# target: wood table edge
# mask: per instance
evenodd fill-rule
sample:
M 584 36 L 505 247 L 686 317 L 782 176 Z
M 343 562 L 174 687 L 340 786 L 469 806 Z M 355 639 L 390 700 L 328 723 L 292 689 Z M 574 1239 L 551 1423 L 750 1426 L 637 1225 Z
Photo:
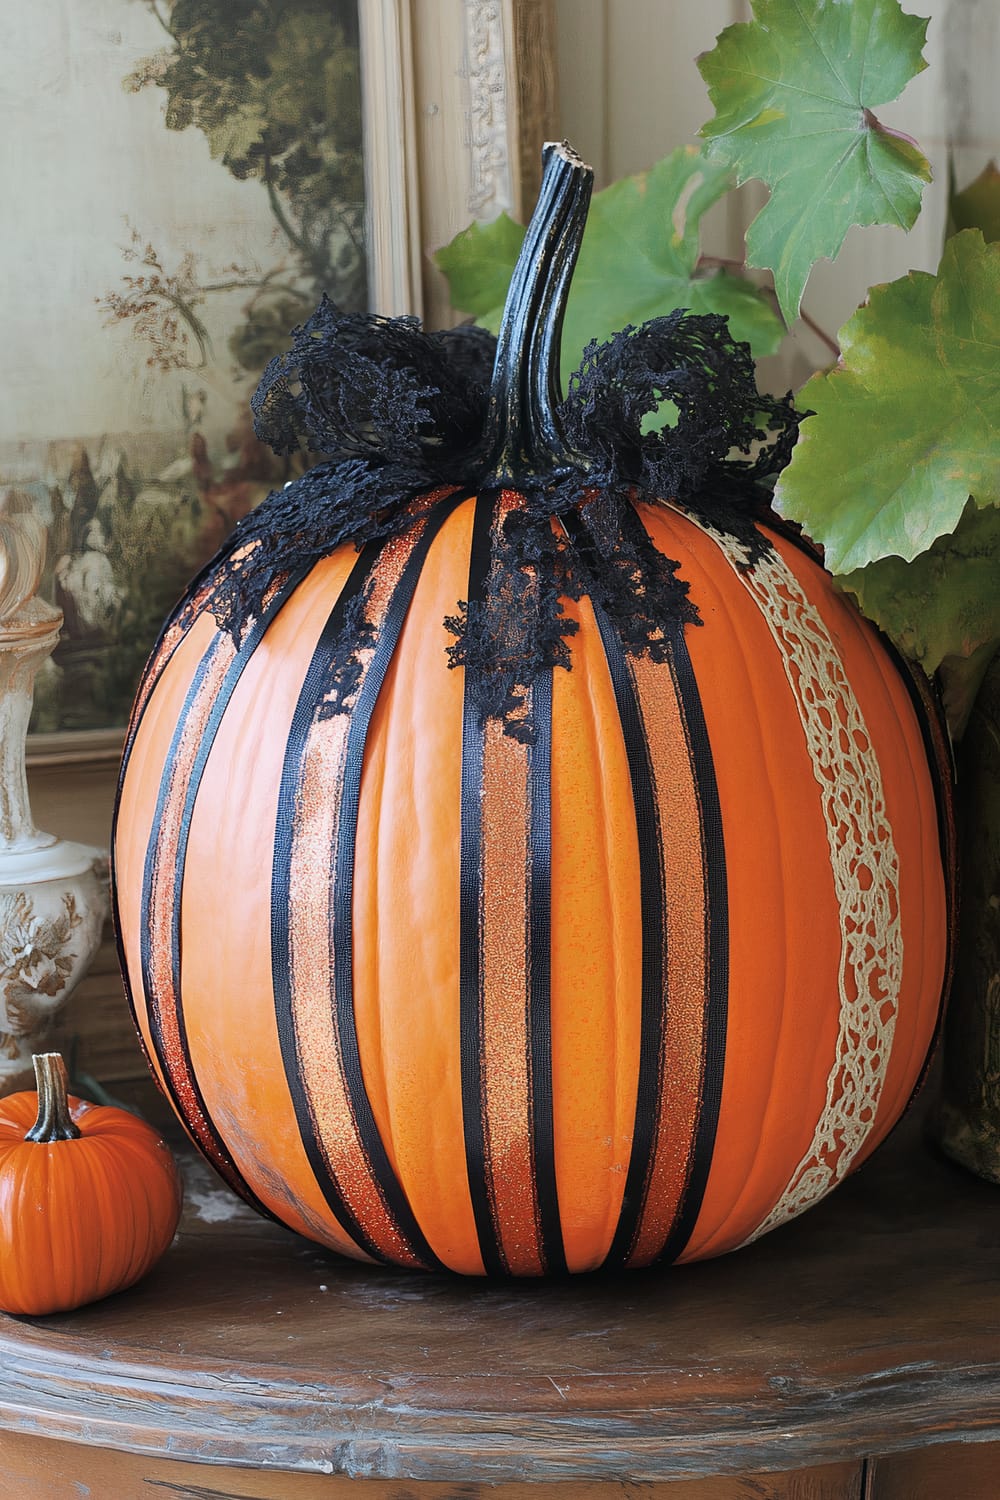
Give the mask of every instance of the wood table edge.
M 753 1396 L 716 1389 L 708 1411 L 694 1400 L 667 1405 L 662 1382 L 650 1382 L 643 1405 L 638 1382 L 599 1376 L 604 1399 L 581 1409 L 546 1378 L 484 1381 L 476 1406 L 467 1380 L 358 1378 L 324 1384 L 290 1369 L 238 1368 L 236 1361 L 127 1361 L 87 1357 L 72 1338 L 58 1351 L 33 1340 L 29 1324 L 20 1338 L 0 1333 L 0 1429 L 172 1459 L 249 1468 L 335 1474 L 354 1479 L 503 1482 L 628 1480 L 642 1482 L 801 1468 L 944 1443 L 1000 1441 L 1000 1363 L 960 1365 L 931 1362 L 866 1373 L 833 1386 L 768 1388 Z

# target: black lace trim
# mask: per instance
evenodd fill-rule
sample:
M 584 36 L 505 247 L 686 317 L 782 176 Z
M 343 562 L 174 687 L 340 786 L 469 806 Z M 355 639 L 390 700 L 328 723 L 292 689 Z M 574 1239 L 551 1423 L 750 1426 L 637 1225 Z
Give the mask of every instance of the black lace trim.
M 521 505 L 509 513 L 496 541 L 485 599 L 471 606 L 462 600 L 446 623 L 456 639 L 449 651 L 451 665 L 474 667 L 485 716 L 503 718 L 509 734 L 530 739 L 525 691 L 543 670 L 570 666 L 569 638 L 578 627 L 564 612 L 563 601 L 591 594 L 615 623 L 627 651 L 661 660 L 666 652 L 665 621 L 699 622 L 676 561 L 663 557 L 633 519 L 635 502 L 671 502 L 743 543 L 750 567 L 769 546 L 755 523 L 769 513 L 769 480 L 788 462 L 801 418 L 790 400 L 758 393 L 749 346 L 732 342 L 724 317 L 677 312 L 588 347 L 558 413 L 573 462 L 553 474 L 528 475 L 518 482 Z M 276 578 L 349 542 L 357 546 L 404 532 L 425 509 L 428 492 L 461 486 L 473 492 L 496 486 L 485 451 L 494 339 L 477 327 L 426 334 L 415 319 L 342 314 L 325 298 L 311 318 L 292 333 L 292 350 L 269 363 L 252 403 L 257 434 L 282 455 L 302 447 L 322 461 L 284 489 L 272 494 L 240 523 L 217 562 L 211 607 L 221 627 L 241 639 Z M 349 705 L 359 639 L 346 633 L 334 709 Z M 586 567 L 558 521 L 578 511 L 588 538 Z
M 528 709 L 528 688 L 547 668 L 571 666 L 568 638 L 579 630 L 576 621 L 564 615 L 563 600 L 582 597 L 582 580 L 568 565 L 569 551 L 565 534 L 552 526 L 550 518 L 524 508 L 509 513 L 494 539 L 490 569 L 483 601 L 460 601 L 457 613 L 444 621 L 456 641 L 448 648 L 449 664 L 469 669 L 468 683 L 481 718 L 502 718 L 508 735 L 527 744 L 533 741 L 533 726 Z

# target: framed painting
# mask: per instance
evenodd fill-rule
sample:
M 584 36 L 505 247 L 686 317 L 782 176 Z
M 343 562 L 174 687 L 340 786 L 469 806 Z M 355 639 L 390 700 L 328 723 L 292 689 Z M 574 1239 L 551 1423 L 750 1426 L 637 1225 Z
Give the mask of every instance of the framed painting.
M 14 380 L 0 426 L 0 508 L 14 494 L 29 497 L 49 529 L 43 594 L 65 612 L 61 643 L 38 681 L 28 758 L 35 766 L 115 760 L 138 676 L 164 614 L 243 514 L 296 472 L 254 437 L 248 401 L 265 364 L 325 292 L 346 309 L 420 313 L 431 326 L 450 319 L 444 288 L 427 255 L 474 217 L 521 209 L 556 104 L 551 0 L 89 0 L 53 0 L 43 7 L 20 6 L 13 39 L 11 129 L 19 136 L 8 193 L 18 205 L 0 245 Z

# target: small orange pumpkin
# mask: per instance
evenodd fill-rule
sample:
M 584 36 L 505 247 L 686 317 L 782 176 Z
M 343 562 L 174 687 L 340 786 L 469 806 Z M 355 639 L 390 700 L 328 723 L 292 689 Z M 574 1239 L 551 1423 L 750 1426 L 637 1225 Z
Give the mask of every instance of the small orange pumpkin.
M 67 1094 L 66 1068 L 58 1052 L 33 1057 L 38 1093 L 22 1092 L 0 1100 L 0 1308 L 11 1313 L 33 1316 L 70 1310 L 129 1287 L 153 1266 L 173 1239 L 181 1209 L 181 1184 L 170 1150 L 150 1125 L 122 1109 L 93 1105 Z
M 589 350 L 564 403 L 556 390 L 561 311 L 586 217 L 591 174 L 569 151 L 551 147 L 489 374 L 475 375 L 476 334 L 422 334 L 411 321 L 341 317 L 325 303 L 266 375 L 255 409 L 280 452 L 303 445 L 330 458 L 252 513 L 167 624 L 141 685 L 126 746 L 113 847 L 123 968 L 151 1068 L 203 1152 L 238 1193 L 296 1230 L 354 1257 L 474 1274 L 534 1275 L 704 1258 L 741 1245 L 815 1203 L 878 1145 L 905 1109 L 932 1045 L 947 966 L 949 894 L 924 712 L 884 643 L 770 508 L 764 477 L 787 456 L 797 414 L 757 391 L 748 349 L 732 344 L 723 318 L 674 313 Z M 651 432 L 645 419 L 668 399 L 675 424 Z

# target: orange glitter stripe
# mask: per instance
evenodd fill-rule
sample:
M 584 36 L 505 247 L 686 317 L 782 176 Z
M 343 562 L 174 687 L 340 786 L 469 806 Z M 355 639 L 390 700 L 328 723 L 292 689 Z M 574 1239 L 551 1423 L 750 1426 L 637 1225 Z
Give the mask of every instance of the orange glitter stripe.
M 189 631 L 194 621 L 202 611 L 212 591 L 211 584 L 205 583 L 191 597 L 162 635 L 147 663 L 131 711 L 125 739 L 126 747 L 131 746 L 138 724 L 149 698 L 174 650 Z
M 362 1147 L 347 1088 L 333 1002 L 334 984 L 330 936 L 331 852 L 336 845 L 342 784 L 350 718 L 339 713 L 312 726 L 304 755 L 296 800 L 296 819 L 290 879 L 291 889 L 290 947 L 292 1002 L 298 1062 L 315 1131 L 333 1180 L 352 1213 L 379 1248 L 396 1260 L 419 1265 L 389 1214 Z
M 672 667 L 635 656 L 629 663 L 644 724 L 662 832 L 666 960 L 666 1012 L 661 1051 L 661 1081 L 653 1157 L 637 1234 L 627 1263 L 632 1267 L 649 1263 L 663 1247 L 683 1198 L 696 1136 L 702 1082 L 707 990 L 706 939 L 706 896 L 700 808 L 687 729 Z
M 290 973 L 292 1012 L 299 1069 L 317 1139 L 329 1171 L 343 1199 L 373 1245 L 391 1261 L 418 1267 L 422 1265 L 391 1215 L 362 1142 L 347 1083 L 337 1021 L 331 934 L 333 893 L 330 871 L 338 838 L 350 715 L 339 712 L 325 719 L 315 716 L 306 740 L 298 789 L 290 868 Z M 406 565 L 427 523 L 421 521 L 406 535 L 389 540 L 376 563 L 364 612 L 365 620 L 377 636 Z M 360 653 L 359 691 L 375 653 L 372 647 Z
M 483 796 L 480 911 L 483 1106 L 487 1185 L 503 1258 L 512 1275 L 539 1275 L 544 1271 L 530 1126 L 531 1110 L 529 1052 L 528 893 L 529 749 L 504 733 L 502 723 L 490 719 L 485 728 L 482 790 Z
M 203 1112 L 184 1048 L 179 1022 L 179 999 L 174 986 L 172 940 L 176 870 L 185 803 L 194 767 L 214 703 L 236 650 L 229 636 L 219 634 L 208 649 L 206 669 L 184 721 L 179 740 L 170 761 L 169 784 L 158 828 L 154 830 L 155 845 L 148 907 L 149 953 L 147 1001 L 161 1063 L 179 1104 L 181 1115 L 194 1139 L 224 1177 L 241 1193 L 245 1192 L 220 1153 L 218 1138 Z

